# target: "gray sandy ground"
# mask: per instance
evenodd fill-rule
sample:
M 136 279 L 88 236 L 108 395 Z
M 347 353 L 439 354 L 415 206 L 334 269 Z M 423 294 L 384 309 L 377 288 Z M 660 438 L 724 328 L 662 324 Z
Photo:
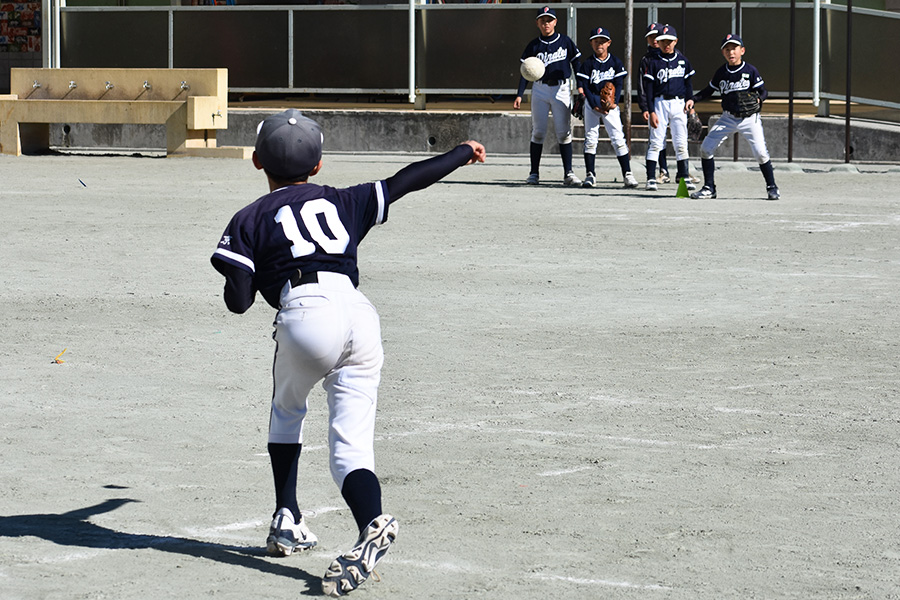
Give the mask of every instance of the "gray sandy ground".
M 766 203 L 760 172 L 723 162 L 717 201 L 677 199 L 672 184 L 655 193 L 621 190 L 615 161 L 601 159 L 597 190 L 563 188 L 556 157 L 546 157 L 541 187 L 523 187 L 527 158 L 495 155 L 393 205 L 388 223 L 370 234 L 361 247 L 362 289 L 380 309 L 386 354 L 375 448 L 387 509 L 400 520 L 400 536 L 379 568 L 382 582 L 369 581 L 353 595 L 358 598 L 551 599 L 900 598 L 899 290 L 900 286 L 900 171 L 882 166 L 832 172 L 829 165 L 775 166 L 784 199 Z M 301 466 L 301 502 L 321 545 L 308 553 L 279 560 L 261 551 L 273 506 L 266 442 L 274 311 L 261 300 L 243 317 L 227 313 L 209 257 L 230 215 L 264 191 L 264 181 L 248 162 L 204 159 L 0 156 L 0 222 L 3 226 L 0 278 L 0 599 L 292 598 L 317 594 L 326 565 L 355 541 L 353 521 L 328 473 L 323 395 L 314 393 Z M 328 155 L 319 182 L 343 186 L 389 176 L 416 156 Z

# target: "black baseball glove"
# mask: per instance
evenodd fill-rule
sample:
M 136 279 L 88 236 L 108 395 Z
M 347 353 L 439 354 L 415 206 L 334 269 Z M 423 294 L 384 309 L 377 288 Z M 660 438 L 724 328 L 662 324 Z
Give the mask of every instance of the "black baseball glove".
M 761 111 L 761 104 L 759 94 L 756 90 L 740 90 L 735 92 L 737 105 L 733 114 L 739 118 L 746 118 Z
M 571 111 L 572 115 L 580 120 L 584 119 L 583 113 L 586 100 L 584 95 L 579 93 L 575 97 L 573 101 Z
M 689 139 L 695 141 L 699 141 L 702 135 L 703 125 L 696 111 L 692 110 L 688 113 L 687 122 L 687 130 Z

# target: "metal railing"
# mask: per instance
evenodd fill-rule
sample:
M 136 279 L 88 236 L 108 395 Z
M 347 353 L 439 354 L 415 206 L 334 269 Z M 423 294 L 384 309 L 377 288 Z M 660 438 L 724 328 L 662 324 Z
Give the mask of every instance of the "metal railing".
M 537 34 L 533 17 L 539 4 L 398 4 L 394 5 L 79 7 L 59 6 L 58 0 L 44 0 L 53 7 L 51 19 L 45 19 L 45 66 L 94 67 L 228 67 L 230 91 L 242 93 L 295 93 L 405 95 L 412 104 L 421 94 L 480 95 L 509 95 L 518 83 L 518 59 L 525 44 Z M 787 97 L 793 82 L 795 98 L 844 100 L 846 60 L 852 43 L 853 102 L 900 110 L 900 87 L 883 85 L 884 48 L 900 37 L 900 13 L 852 8 L 855 41 L 846 41 L 847 7 L 817 2 L 787 3 L 695 2 L 684 4 L 634 3 L 634 54 L 644 54 L 643 25 L 656 20 L 689 26 L 680 32 L 679 46 L 691 59 L 702 82 L 723 62 L 717 46 L 725 32 L 740 32 L 748 46 L 747 59 L 761 69 L 772 97 Z M 615 34 L 624 31 L 625 3 L 554 4 L 561 17 L 558 29 L 586 47 L 581 31 L 601 23 Z M 797 23 L 796 47 L 790 49 L 787 25 L 792 10 Z M 789 54 L 796 55 L 796 81 L 789 81 Z M 622 39 L 613 39 L 612 52 L 622 57 Z

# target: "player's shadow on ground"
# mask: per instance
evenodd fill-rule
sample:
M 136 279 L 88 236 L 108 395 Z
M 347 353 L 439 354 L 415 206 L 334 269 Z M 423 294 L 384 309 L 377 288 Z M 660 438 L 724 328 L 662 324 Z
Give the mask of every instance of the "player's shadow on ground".
M 304 595 L 322 595 L 320 591 L 321 579 L 297 568 L 278 565 L 266 559 L 264 549 L 218 544 L 177 537 L 125 533 L 97 525 L 88 521 L 90 517 L 115 510 L 125 504 L 139 501 L 130 499 L 110 499 L 96 505 L 60 514 L 35 514 L 8 516 L 0 516 L 0 537 L 34 536 L 60 545 L 117 550 L 151 549 L 212 560 L 226 564 L 243 567 L 303 581 L 307 584 L 307 590 L 299 592 Z

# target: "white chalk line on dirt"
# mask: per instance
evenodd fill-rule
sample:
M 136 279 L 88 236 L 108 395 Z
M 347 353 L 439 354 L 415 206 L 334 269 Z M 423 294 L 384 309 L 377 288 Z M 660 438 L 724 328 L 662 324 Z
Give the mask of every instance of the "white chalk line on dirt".
M 575 473 L 591 469 L 594 467 L 590 466 L 583 466 L 581 467 L 573 468 L 561 470 L 553 471 L 549 471 L 537 474 L 538 476 L 545 477 L 558 476 Z
M 195 541 L 201 542 L 226 538 L 231 539 L 245 539 L 240 537 L 222 535 L 229 533 L 261 529 L 268 525 L 269 521 L 264 519 L 250 521 L 238 522 L 205 528 L 188 527 L 181 529 L 183 533 L 200 539 Z M 76 552 L 69 552 L 53 555 L 47 555 L 21 560 L 13 566 L 32 564 L 55 564 L 92 559 L 98 556 L 119 550 L 119 548 L 105 548 L 101 549 L 92 549 Z M 331 512 L 349 510 L 344 507 L 327 506 L 314 509 L 310 509 L 301 511 L 305 517 L 313 518 Z M 165 535 L 151 536 L 146 537 L 155 537 L 155 540 L 147 544 L 148 548 L 179 542 L 177 535 Z M 0 570 L 0 578 L 8 576 Z
M 789 417 L 804 417 L 808 415 L 797 413 L 789 413 L 774 411 L 768 411 L 752 409 L 735 408 L 727 407 L 713 407 L 714 411 L 725 413 L 731 413 L 751 415 L 766 416 Z
M 894 223 L 884 222 L 794 222 L 795 229 L 820 233 L 824 232 L 841 231 L 855 229 L 867 226 L 892 226 Z
M 642 584 L 623 581 L 578 578 L 551 574 L 538 574 L 531 574 L 531 578 L 547 581 L 562 581 L 579 585 L 601 586 L 647 590 L 669 590 L 673 588 L 652 584 Z M 418 569 L 435 571 L 445 573 L 483 574 L 485 570 L 484 564 L 476 567 L 468 567 L 454 563 L 446 562 L 435 562 L 431 563 L 406 559 L 398 559 L 390 556 L 386 559 L 395 564 L 407 565 Z
M 787 454 L 803 457 L 815 457 L 828 456 L 828 453 L 801 451 L 791 451 L 781 448 L 749 447 L 745 445 L 721 444 L 704 444 L 689 442 L 661 440 L 620 436 L 599 435 L 571 432 L 544 430 L 532 430 L 521 428 L 500 428 L 487 426 L 485 421 L 468 424 L 447 424 L 435 425 L 427 424 L 422 429 L 393 433 L 377 438 L 383 440 L 422 435 L 427 435 L 454 430 L 473 430 L 481 433 L 500 434 L 524 434 L 534 436 L 571 437 L 622 443 L 632 445 L 639 445 L 661 447 L 675 447 L 696 450 L 734 450 L 743 452 L 750 451 L 768 453 Z
M 184 528 L 183 531 L 190 535 L 205 538 L 213 538 L 218 537 L 225 533 L 258 529 L 268 525 L 269 519 L 261 519 L 252 521 L 238 522 L 217 526 L 205 528 Z M 339 507 L 328 506 L 319 508 L 302 510 L 301 512 L 304 517 L 313 518 L 331 512 L 346 510 L 347 509 Z
M 395 556 L 387 555 L 385 561 L 395 564 L 400 564 L 414 567 L 415 569 L 430 570 L 442 572 L 463 573 L 471 573 L 484 572 L 484 567 L 472 568 L 465 567 L 454 563 L 446 562 L 436 562 L 430 563 L 421 561 L 417 561 L 405 559 L 397 559 Z
M 542 580 L 563 581 L 580 585 L 592 585 L 647 590 L 670 590 L 673 588 L 654 584 L 637 584 L 629 582 L 578 578 L 556 575 L 534 574 L 533 578 Z

